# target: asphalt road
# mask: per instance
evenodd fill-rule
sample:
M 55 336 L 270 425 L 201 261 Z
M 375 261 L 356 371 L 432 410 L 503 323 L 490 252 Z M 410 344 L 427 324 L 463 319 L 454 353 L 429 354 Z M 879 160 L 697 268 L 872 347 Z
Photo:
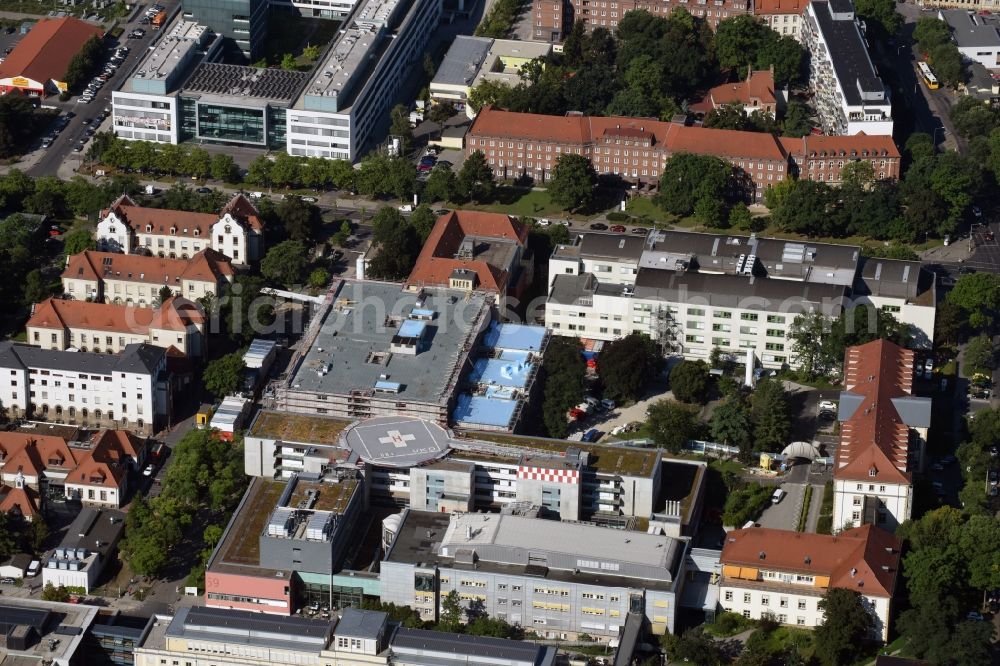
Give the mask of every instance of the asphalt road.
M 757 521 L 762 527 L 796 531 L 806 485 L 801 483 L 785 483 L 780 486 L 787 494 L 778 504 L 770 503 Z
M 81 103 L 77 95 L 67 102 L 60 102 L 55 95 L 42 101 L 44 105 L 58 107 L 62 112 L 73 111 L 76 115 L 59 135 L 48 149 L 37 148 L 44 151 L 32 167 L 28 169 L 28 174 L 33 176 L 56 175 L 60 165 L 69 160 L 80 160 L 83 153 L 73 153 L 72 149 L 80 139 L 85 137 L 86 128 L 83 124 L 83 119 L 95 116 L 106 108 L 110 108 L 112 91 L 118 88 L 145 55 L 148 47 L 160 34 L 148 25 L 140 26 L 138 22 L 144 13 L 144 8 L 137 13 L 135 21 L 125 25 L 125 32 L 114 46 L 127 46 L 130 50 L 128 56 L 112 77 L 105 84 L 89 104 Z M 127 34 L 137 27 L 145 29 L 146 33 L 141 39 L 127 39 Z M 170 15 L 180 0 L 159 0 Z

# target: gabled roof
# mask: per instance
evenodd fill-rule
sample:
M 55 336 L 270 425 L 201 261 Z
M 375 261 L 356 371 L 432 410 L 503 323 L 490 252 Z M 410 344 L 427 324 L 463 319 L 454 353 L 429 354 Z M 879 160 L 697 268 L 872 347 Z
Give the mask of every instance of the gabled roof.
M 179 286 L 182 280 L 192 280 L 217 283 L 223 278 L 229 279 L 235 274 L 229 258 L 210 247 L 197 253 L 189 259 L 175 259 L 89 250 L 73 255 L 67 259 L 67 266 L 62 275 L 62 279 L 78 279 L 92 281 L 107 279 L 121 280 L 168 286 Z
M 32 488 L 27 486 L 20 488 L 5 486 L 0 486 L 0 512 L 7 513 L 14 511 L 18 512 L 22 516 L 29 519 L 38 513 L 39 509 L 39 500 L 38 493 Z
M 89 38 L 102 36 L 104 32 L 102 28 L 71 17 L 53 19 L 45 18 L 41 19 L 16 46 L 0 65 L 0 78 L 17 77 L 25 77 L 44 84 L 51 80 L 63 81 L 70 62 Z
M 834 474 L 835 478 L 910 484 L 911 472 L 909 467 L 910 427 L 925 428 L 929 426 L 930 400 L 912 396 L 914 353 L 887 340 L 876 340 L 863 345 L 849 347 L 845 353 L 844 382 L 840 408 L 841 432 Z
M 263 226 L 256 208 L 241 194 L 235 194 L 217 214 L 185 211 L 138 206 L 127 195 L 123 195 L 110 205 L 108 209 L 101 212 L 101 217 L 105 218 L 112 212 L 135 232 L 146 233 L 146 229 L 150 227 L 150 233 L 168 235 L 174 229 L 174 235 L 181 237 L 199 237 L 210 238 L 211 228 L 228 212 L 236 221 L 248 224 L 252 228 L 259 231 Z
M 721 158 L 750 158 L 782 161 L 786 159 L 786 154 L 782 145 L 775 136 L 769 133 L 709 128 L 671 123 L 666 138 L 667 148 L 673 153 L 682 152 L 711 155 Z
M 769 15 L 776 14 L 801 15 L 805 7 L 808 3 L 808 0 L 754 0 L 754 15 Z
M 447 286 L 454 271 L 465 270 L 476 272 L 480 287 L 501 293 L 506 292 L 509 275 L 506 266 L 496 266 L 479 259 L 460 259 L 455 256 L 464 240 L 470 237 L 478 239 L 495 239 L 524 246 L 527 238 L 527 228 L 508 215 L 471 211 L 452 211 L 438 219 L 421 252 L 407 281 L 409 286 L 440 285 Z
M 23 344 L 16 344 L 9 341 L 0 341 L 0 368 L 36 368 L 53 370 L 81 372 L 106 375 L 116 372 L 151 374 L 156 370 L 166 350 L 149 344 L 128 344 L 120 354 L 83 353 L 35 347 Z
M 715 106 L 737 103 L 748 105 L 755 100 L 759 101 L 761 106 L 773 105 L 777 102 L 774 91 L 775 86 L 773 72 L 769 70 L 751 71 L 747 79 L 732 83 L 723 84 L 710 89 L 709 96 Z
M 756 569 L 829 577 L 829 588 L 846 588 L 868 596 L 892 597 L 899 569 L 901 540 L 885 530 L 869 524 L 844 531 L 835 536 L 756 527 L 731 531 L 727 535 L 720 558 L 722 566 L 743 566 Z
M 835 136 L 821 135 L 808 135 L 801 138 L 781 137 L 780 141 L 787 152 L 799 161 L 808 158 L 842 157 L 848 159 L 871 158 L 900 158 L 900 151 L 890 135 L 869 135 L 863 132 L 852 135 Z
M 63 438 L 59 437 L 20 432 L 0 432 L 0 450 L 3 454 L 0 470 L 6 475 L 16 475 L 19 471 L 28 476 L 39 476 L 47 467 L 56 467 L 64 469 L 74 469 L 85 455 L 82 450 L 71 448 Z
M 108 331 L 125 331 L 145 334 L 157 310 L 150 308 L 108 304 L 83 301 L 57 299 L 51 297 L 35 305 L 33 313 L 26 324 L 26 328 L 71 329 L 83 329 Z

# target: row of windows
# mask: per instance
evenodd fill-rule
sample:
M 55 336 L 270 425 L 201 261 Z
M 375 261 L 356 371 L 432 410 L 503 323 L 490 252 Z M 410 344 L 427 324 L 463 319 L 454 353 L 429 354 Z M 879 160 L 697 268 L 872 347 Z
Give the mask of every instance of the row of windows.
M 781 595 L 778 599 L 778 608 L 788 608 L 790 603 L 789 597 Z M 804 611 L 808 610 L 808 601 L 804 599 L 797 599 L 796 604 L 797 610 Z M 760 594 L 760 605 L 765 606 L 770 606 L 770 594 Z M 752 595 L 749 591 L 742 594 L 743 604 L 752 604 Z M 724 601 L 731 602 L 734 600 L 734 592 L 731 590 L 726 590 L 724 596 Z M 817 599 L 815 609 L 819 611 Z

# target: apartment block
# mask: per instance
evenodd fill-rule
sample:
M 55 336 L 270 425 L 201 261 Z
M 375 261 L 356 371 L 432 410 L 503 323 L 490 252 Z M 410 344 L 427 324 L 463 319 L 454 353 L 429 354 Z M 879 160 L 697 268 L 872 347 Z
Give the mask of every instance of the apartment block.
M 801 25 L 802 42 L 809 54 L 809 84 L 815 95 L 813 100 L 825 133 L 837 135 L 853 135 L 863 132 L 869 135 L 892 135 L 893 123 L 889 91 L 879 76 L 870 58 L 866 40 L 851 0 L 814 0 L 806 6 Z
M 572 4 L 564 0 L 533 0 L 531 13 L 532 17 L 532 36 L 537 41 L 560 43 L 567 35 L 573 23 Z
M 922 273 L 918 262 L 907 262 L 902 271 L 878 267 L 881 260 L 863 259 L 857 247 L 819 243 L 801 243 L 774 239 L 667 231 L 654 233 L 646 238 L 616 234 L 581 234 L 573 244 L 556 246 L 549 261 L 549 294 L 545 310 L 545 324 L 553 333 L 595 340 L 612 340 L 637 332 L 647 334 L 671 352 L 695 359 L 707 359 L 715 347 L 741 358 L 749 353 L 766 368 L 797 364 L 789 334 L 796 315 L 815 311 L 834 317 L 853 303 L 878 306 L 914 328 L 916 345 L 927 346 L 934 338 L 934 277 Z
M 264 255 L 263 233 L 264 225 L 255 207 L 241 194 L 236 194 L 222 209 L 218 215 L 137 206 L 126 194 L 120 197 L 107 209 L 102 211 L 95 235 L 99 250 L 174 259 L 189 259 L 204 249 L 211 249 L 229 258 L 234 265 L 245 265 L 259 261 Z
M 801 42 L 801 30 L 802 16 L 807 2 L 803 0 L 754 0 L 753 14 L 782 36 L 789 36 Z
M 741 358 L 749 353 L 765 367 L 776 368 L 797 363 L 789 334 L 796 315 L 815 311 L 833 317 L 854 303 L 879 307 L 915 328 L 915 345 L 926 346 L 933 342 L 934 280 L 915 261 L 893 266 L 888 261 L 862 258 L 858 247 L 676 231 L 653 232 L 647 238 L 614 234 L 583 233 L 572 244 L 557 246 L 550 259 L 546 325 L 555 334 L 594 340 L 613 340 L 635 332 L 649 335 L 668 351 L 692 359 L 707 359 L 715 347 Z
M 720 21 L 739 15 L 752 13 L 752 3 L 748 0 L 623 0 L 616 1 L 571 0 L 573 13 L 571 22 L 582 19 L 588 29 L 603 27 L 613 31 L 625 13 L 635 10 L 647 11 L 655 16 L 666 16 L 676 9 L 683 9 L 696 18 L 702 19 L 715 30 Z
M 173 294 L 194 301 L 204 297 L 221 295 L 227 285 L 234 279 L 235 274 L 229 258 L 209 248 L 200 251 L 188 259 L 175 259 L 89 250 L 67 257 L 67 266 L 62 275 L 63 291 L 68 298 L 138 306 L 153 306 L 160 303 L 160 292 L 166 286 Z
M 782 624 L 813 629 L 823 623 L 823 613 L 818 604 L 829 589 L 842 588 L 857 591 L 874 619 L 874 640 L 887 641 L 893 613 L 893 599 L 899 577 L 901 541 L 889 532 L 869 524 L 831 536 L 755 527 L 727 533 L 721 556 L 720 604 L 726 610 L 755 620 L 769 614 Z
M 830 136 L 810 135 L 797 139 L 783 137 L 779 139 L 787 152 L 793 169 L 800 179 L 817 181 L 833 185 L 841 184 L 843 167 L 854 162 L 865 161 L 870 163 L 875 178 L 879 180 L 898 180 L 901 172 L 901 155 L 890 135 L 876 135 L 870 136 L 862 132 L 851 136 Z
M 9 378 L 0 387 L 0 401 L 8 418 L 39 418 L 43 420 L 76 425 L 90 424 L 99 427 L 118 427 L 149 435 L 163 425 L 170 412 L 171 392 L 166 365 L 166 349 L 145 344 L 130 344 L 120 353 L 115 355 L 42 349 L 3 341 L 0 345 L 0 372 Z
M 925 462 L 925 448 L 931 417 L 931 398 L 913 396 L 915 354 L 884 339 L 862 345 L 849 347 L 845 353 L 844 386 L 839 402 L 840 440 L 835 461 L 833 529 L 837 531 L 869 524 L 891 531 L 911 518 L 913 501 L 913 473 L 923 469 Z
M 142 308 L 129 305 L 112 304 L 51 298 L 34 305 L 31 316 L 26 324 L 27 343 L 46 349 L 90 351 L 112 353 L 119 353 L 130 344 L 149 344 L 167 349 L 172 348 L 185 355 L 197 358 L 204 356 L 205 316 L 199 304 L 172 296 L 155 308 Z
M 505 514 L 452 513 L 448 514 L 407 510 L 387 549 L 380 572 L 381 600 L 412 607 L 426 620 L 436 620 L 442 597 L 455 590 L 463 604 L 480 606 L 490 615 L 524 627 L 546 638 L 573 639 L 584 633 L 599 637 L 617 637 L 629 613 L 643 614 L 654 633 L 673 632 L 685 576 L 687 542 L 667 536 Z

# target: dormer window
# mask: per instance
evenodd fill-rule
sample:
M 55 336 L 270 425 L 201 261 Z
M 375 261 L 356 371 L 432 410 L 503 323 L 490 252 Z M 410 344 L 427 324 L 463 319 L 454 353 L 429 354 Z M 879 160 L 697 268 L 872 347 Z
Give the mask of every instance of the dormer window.
M 876 468 L 872 467 L 869 471 L 869 475 L 870 477 L 874 477 L 877 475 L 877 471 Z
M 177 229 L 174 225 L 170 229 L 170 235 L 176 235 Z
M 199 228 L 195 228 L 193 231 L 193 235 L 197 238 L 200 234 L 200 230 Z
M 147 224 L 145 228 L 146 232 L 148 233 L 152 232 L 152 226 L 151 224 Z

